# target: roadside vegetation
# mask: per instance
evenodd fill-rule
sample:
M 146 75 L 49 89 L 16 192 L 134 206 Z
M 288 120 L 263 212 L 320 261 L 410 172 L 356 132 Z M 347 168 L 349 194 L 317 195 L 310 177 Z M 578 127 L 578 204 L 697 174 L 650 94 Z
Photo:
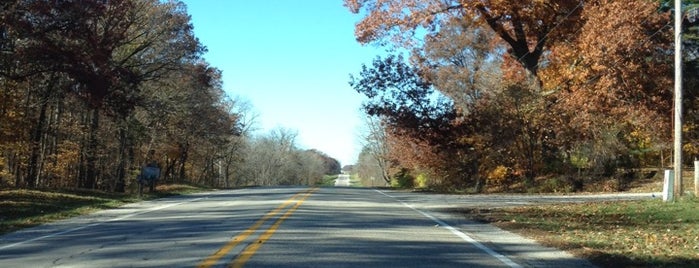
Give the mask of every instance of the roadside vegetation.
M 223 88 L 222 71 L 211 65 L 202 57 L 206 49 L 196 36 L 185 4 L 179 1 L 137 0 L 91 1 L 29 1 L 10 0 L 0 2 L 0 188 L 61 189 L 69 187 L 124 193 L 143 165 L 160 166 L 161 181 L 167 183 L 206 185 L 210 187 L 233 187 L 255 185 L 315 184 L 325 174 L 338 174 L 340 166 L 339 162 L 319 151 L 297 146 L 295 130 L 275 129 L 265 133 L 253 134 L 256 124 L 251 103 L 228 95 Z
M 338 177 L 338 175 L 325 175 L 321 181 L 316 185 L 326 187 L 331 187 L 335 185 L 335 181 Z
M 506 1 L 344 0 L 345 7 L 362 18 L 355 27 L 356 40 L 364 44 L 374 44 L 405 52 L 385 55 L 363 65 L 350 77 L 350 85 L 367 98 L 363 106 L 367 119 L 362 133 L 363 147 L 355 166 L 360 178 L 373 178 L 395 187 L 466 193 L 513 192 L 604 192 L 626 191 L 635 181 L 662 177 L 659 170 L 672 165 L 672 118 L 667 112 L 673 110 L 673 62 L 666 52 L 673 48 L 671 0 L 638 1 L 558 1 L 554 6 L 547 1 Z M 688 168 L 699 153 L 699 75 L 699 57 L 692 56 L 699 45 L 699 20 L 683 23 L 683 41 L 685 45 L 683 93 L 683 165 Z M 683 12 L 699 7 L 699 0 L 685 0 Z
M 664 203 L 658 199 L 642 201 L 608 202 L 577 204 L 548 205 L 466 211 L 465 215 L 472 219 L 489 223 L 534 239 L 543 244 L 568 251 L 578 256 L 583 257 L 602 267 L 699 267 L 699 215 L 697 211 L 699 199 L 692 197 L 685 197 L 671 204 Z

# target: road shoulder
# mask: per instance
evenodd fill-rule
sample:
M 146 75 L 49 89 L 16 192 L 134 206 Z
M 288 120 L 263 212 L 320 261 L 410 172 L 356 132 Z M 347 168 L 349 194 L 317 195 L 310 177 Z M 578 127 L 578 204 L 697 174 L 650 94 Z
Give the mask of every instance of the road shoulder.
M 451 202 L 446 198 L 456 198 L 447 196 L 438 196 L 435 202 L 428 199 L 419 198 L 420 202 L 414 202 L 419 199 L 410 198 L 410 193 L 403 193 L 397 194 L 389 193 L 392 197 L 436 218 L 445 222 L 496 252 L 505 256 L 523 267 L 565 267 L 580 268 L 597 267 L 585 259 L 578 258 L 567 252 L 554 248 L 543 246 L 535 241 L 486 223 L 480 223 L 466 218 L 463 213 L 462 202 Z

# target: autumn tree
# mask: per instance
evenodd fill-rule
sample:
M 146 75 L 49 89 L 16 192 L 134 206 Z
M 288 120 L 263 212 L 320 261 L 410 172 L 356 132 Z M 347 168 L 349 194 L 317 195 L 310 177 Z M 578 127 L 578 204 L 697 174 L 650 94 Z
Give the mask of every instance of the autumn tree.
M 476 21 L 459 18 L 452 18 L 443 25 L 439 31 L 427 36 L 422 46 L 413 50 L 412 62 L 421 69 L 426 79 L 432 82 L 437 90 L 451 99 L 461 114 L 465 115 L 471 112 L 478 103 L 497 90 L 500 84 L 495 83 L 502 74 L 500 67 L 502 63 L 500 52 L 494 48 L 496 40 L 494 35 L 486 28 L 480 27 Z
M 36 1 L 15 2 L 9 15 L 3 16 L 9 32 L 19 44 L 13 48 L 14 56 L 21 60 L 22 66 L 37 66 L 5 75 L 13 79 L 20 79 L 53 73 L 66 76 L 73 86 L 54 86 L 82 98 L 91 111 L 85 142 L 82 146 L 85 167 L 79 176 L 83 187 L 92 188 L 96 187 L 98 139 L 97 134 L 100 122 L 100 110 L 116 118 L 125 118 L 131 111 L 138 98 L 139 85 L 142 81 L 155 78 L 159 75 L 176 67 L 181 61 L 194 56 L 201 51 L 199 44 L 192 36 L 189 18 L 180 2 L 163 3 L 148 0 L 118 1 L 56 1 L 52 2 Z M 29 183 L 33 182 L 35 162 L 30 159 Z M 41 129 L 41 112 L 38 125 Z
M 541 61 L 547 46 L 567 40 L 583 21 L 580 17 L 584 1 L 522 1 L 434 0 L 404 0 L 400 1 L 382 0 L 345 0 L 344 4 L 352 13 L 367 14 L 356 26 L 355 34 L 359 43 L 366 43 L 390 41 L 394 44 L 403 47 L 412 47 L 419 44 L 414 37 L 416 33 L 426 32 L 429 36 L 435 34 L 445 24 L 455 18 L 464 21 L 476 21 L 480 24 L 489 28 L 507 44 L 510 59 L 518 62 L 533 75 L 537 76 Z
M 48 113 L 52 103 L 63 95 L 58 92 L 61 88 L 67 89 L 65 76 L 55 69 L 60 65 L 55 62 L 33 62 L 31 53 L 26 53 L 35 39 L 28 39 L 28 34 L 24 26 L 18 22 L 18 18 L 31 10 L 30 4 L 22 5 L 18 2 L 8 1 L 0 16 L 3 26 L 1 30 L 2 42 L 2 67 L 0 71 L 4 85 L 6 100 L 5 104 L 12 106 L 11 101 L 16 97 L 20 97 L 38 104 L 36 109 L 27 109 L 23 110 L 18 106 L 14 106 L 15 110 L 9 114 L 5 114 L 7 119 L 16 118 L 28 123 L 25 127 L 15 124 L 8 124 L 7 126 L 17 127 L 16 145 L 26 142 L 27 162 L 23 163 L 26 168 L 17 169 L 15 184 L 24 182 L 28 187 L 35 187 L 39 183 L 40 169 L 39 165 L 42 148 L 42 138 L 47 127 Z M 14 151 L 15 156 L 19 156 L 25 153 L 10 144 L 8 152 Z M 19 170 L 26 170 L 21 180 Z M 28 105 L 19 102 L 14 105 Z M 23 128 L 29 131 L 26 133 L 22 133 Z M 25 15 L 29 17 L 33 15 Z M 12 129 L 8 131 L 16 131 Z
M 453 142 L 475 146 L 469 161 L 462 161 L 461 167 L 474 166 L 470 171 L 487 175 L 492 168 L 503 164 L 513 175 L 525 176 L 530 182 L 540 172 L 569 173 L 572 166 L 607 176 L 614 176 L 618 167 L 637 167 L 641 158 L 652 157 L 667 139 L 668 121 L 664 113 L 670 109 L 668 52 L 670 43 L 668 27 L 669 17 L 654 1 L 486 1 L 418 1 L 346 0 L 345 5 L 353 12 L 365 15 L 355 28 L 358 42 L 386 44 L 409 49 L 414 57 L 412 63 L 420 68 L 420 76 L 452 100 L 458 112 L 451 124 Z M 496 37 L 484 42 L 464 42 L 464 40 L 487 40 L 490 36 Z M 484 163 L 485 159 L 498 159 L 490 164 Z M 487 80 L 478 72 L 492 76 Z
M 395 172 L 404 174 L 410 170 L 436 179 L 435 185 L 449 187 L 459 187 L 473 183 L 472 172 L 464 172 L 463 168 L 473 168 L 463 163 L 468 157 L 473 142 L 462 138 L 461 130 L 453 123 L 458 114 L 452 103 L 435 91 L 433 85 L 424 78 L 420 69 L 411 66 L 398 56 L 389 56 L 383 59 L 378 58 L 369 66 L 363 65 L 358 78 L 352 77 L 350 83 L 358 92 L 367 96 L 370 100 L 363 106 L 366 113 L 372 116 L 378 116 L 385 125 L 386 139 L 390 154 L 389 159 L 394 159 L 400 167 L 409 169 Z
M 615 175 L 617 167 L 637 167 L 639 159 L 650 152 L 658 152 L 656 145 L 661 145 L 669 141 L 670 117 L 667 112 L 672 110 L 672 65 L 666 51 L 671 51 L 672 42 L 669 16 L 659 11 L 658 2 L 646 1 L 628 1 L 623 3 L 615 1 L 600 1 L 595 4 L 586 5 L 582 14 L 586 21 L 579 30 L 579 34 L 567 44 L 551 47 L 550 65 L 542 75 L 544 87 L 554 92 L 555 103 L 552 110 L 556 116 L 552 118 L 561 126 L 558 136 L 561 148 L 570 155 L 589 160 L 585 167 L 590 167 L 595 173 L 610 176 Z M 608 38 L 613 31 L 615 38 Z
M 124 38 L 126 15 L 132 8 L 132 3 L 125 1 L 114 1 L 111 5 L 91 1 L 80 3 L 69 1 L 43 2 L 39 1 L 21 2 L 15 8 L 15 14 L 10 21 L 12 29 L 23 45 L 16 48 L 17 55 L 27 62 L 27 66 L 42 66 L 42 68 L 26 69 L 24 73 L 15 74 L 17 78 L 43 76 L 50 72 L 68 76 L 76 86 L 64 86 L 65 91 L 74 92 L 86 101 L 91 108 L 88 133 L 83 147 L 85 158 L 85 169 L 81 169 L 82 187 L 95 188 L 98 143 L 97 131 L 99 126 L 100 108 L 110 89 L 119 82 L 126 82 L 121 71 L 108 66 L 112 54 L 118 42 Z M 31 187 L 36 179 L 37 155 L 32 148 L 27 179 Z M 37 126 L 42 129 L 44 113 L 42 108 Z M 38 144 L 37 134 L 32 134 L 33 144 Z M 109 29 L 115 31 L 105 31 L 101 29 Z M 53 87 L 52 82 L 46 84 Z
M 699 136 L 697 136 L 699 125 L 699 98 L 696 98 L 699 94 L 699 76 L 696 75 L 699 73 L 699 1 L 695 0 L 684 0 L 682 10 L 684 14 L 684 19 L 682 25 L 683 61 L 683 92 L 684 96 L 683 117 L 684 124 L 683 133 L 685 143 L 682 147 L 688 155 L 699 156 Z M 674 6 L 674 2 L 669 0 L 661 0 L 661 6 L 664 11 L 673 11 Z M 685 157 L 686 162 L 693 161 L 692 157 Z
M 165 80 L 146 83 L 144 90 L 144 104 L 139 106 L 135 117 L 146 131 L 148 139 L 143 141 L 145 146 L 139 148 L 139 166 L 148 161 L 146 156 L 151 150 L 155 150 L 157 160 L 162 166 L 164 179 L 179 182 L 191 180 L 203 183 L 213 183 L 201 180 L 218 177 L 218 170 L 215 166 L 223 156 L 219 150 L 226 147 L 232 141 L 231 138 L 239 133 L 236 123 L 238 115 L 230 112 L 229 103 L 226 103 L 222 87 L 221 71 L 202 62 L 183 67 L 181 71 L 171 73 Z M 193 166 L 202 168 L 199 170 L 188 170 L 187 167 L 193 165 L 193 161 L 203 161 Z
M 0 161 L 0 175 L 15 177 L 14 185 L 99 188 L 122 191 L 143 161 L 167 159 L 172 139 L 188 150 L 176 150 L 177 175 L 184 180 L 215 185 L 223 172 L 224 148 L 236 147 L 234 140 L 242 128 L 238 123 L 239 114 L 234 112 L 221 88 L 220 72 L 199 59 L 203 48 L 194 36 L 184 4 L 178 1 L 132 0 L 111 1 L 6 1 L 2 3 L 0 35 L 0 77 L 2 100 L 0 104 Z M 181 95 L 182 103 L 171 103 Z M 168 129 L 174 130 L 167 140 Z
M 429 82 L 430 86 L 450 99 L 444 106 L 454 110 L 451 119 L 444 118 L 443 128 L 428 135 L 411 128 L 420 128 L 420 124 L 406 124 L 402 126 L 402 133 L 396 132 L 390 123 L 394 118 L 388 117 L 388 132 L 384 137 L 391 152 L 403 166 L 407 166 L 436 175 L 435 181 L 441 181 L 445 185 L 474 185 L 479 191 L 485 184 L 484 175 L 497 168 L 505 168 L 516 174 L 531 180 L 540 168 L 543 141 L 542 128 L 537 125 L 537 112 L 541 111 L 541 98 L 537 97 L 533 89 L 517 85 L 508 85 L 499 80 L 500 70 L 499 54 L 493 50 L 494 36 L 485 28 L 481 28 L 473 21 L 464 21 L 454 18 L 437 32 L 429 36 L 422 46 L 413 50 L 412 62 L 417 66 L 414 77 L 404 80 L 416 79 Z M 400 90 L 382 85 L 392 76 L 365 75 L 366 80 L 377 81 L 371 87 L 389 96 L 400 96 Z M 373 99 L 381 104 L 394 101 L 379 94 Z M 417 99 L 423 105 L 430 102 L 429 98 Z
M 471 180 L 482 186 L 482 174 L 498 165 L 483 160 L 489 151 L 510 152 L 509 156 L 492 157 L 492 159 L 513 159 L 507 165 L 514 169 L 517 165 L 530 180 L 535 174 L 534 155 L 541 155 L 543 130 L 532 117 L 536 112 L 531 104 L 542 104 L 541 98 L 519 98 L 529 93 L 506 89 L 515 88 L 525 91 L 540 92 L 539 87 L 520 86 L 512 87 L 498 81 L 498 76 L 504 76 L 510 79 L 518 77 L 519 67 L 511 64 L 516 62 L 533 76 L 538 77 L 541 62 L 548 46 L 572 36 L 564 30 L 573 28 L 581 23 L 579 19 L 582 3 L 573 2 L 559 3 L 522 1 L 516 2 L 447 1 L 352 1 L 344 2 L 355 13 L 362 11 L 367 15 L 356 26 L 356 38 L 362 43 L 379 42 L 389 40 L 396 46 L 412 49 L 414 63 L 422 69 L 422 77 L 434 84 L 435 88 L 452 99 L 461 119 L 452 122 L 451 143 L 463 148 L 451 153 L 460 157 L 452 157 L 451 169 L 459 170 L 474 176 Z M 508 107 L 494 98 L 512 94 L 513 113 L 500 109 L 497 114 L 507 119 L 501 123 L 520 122 L 516 124 L 508 124 L 507 130 L 513 130 L 512 135 L 504 136 L 503 129 L 490 124 L 495 117 L 487 117 L 489 107 Z M 488 125 L 501 130 L 484 135 Z M 505 146 L 495 151 L 493 141 Z M 416 33 L 425 33 L 425 38 L 415 37 Z M 507 145 L 505 136 L 516 143 Z M 521 82 L 527 81 L 526 76 L 517 80 Z M 483 121 L 478 116 L 487 116 Z

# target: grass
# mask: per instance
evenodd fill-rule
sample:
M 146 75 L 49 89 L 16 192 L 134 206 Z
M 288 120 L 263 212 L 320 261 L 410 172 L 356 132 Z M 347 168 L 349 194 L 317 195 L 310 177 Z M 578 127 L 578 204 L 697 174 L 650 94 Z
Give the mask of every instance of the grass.
M 674 203 L 665 203 L 660 200 L 553 205 L 466 211 L 466 215 L 473 219 L 494 224 L 500 227 L 532 238 L 546 245 L 566 250 L 578 256 L 585 258 L 602 267 L 699 267 L 699 200 L 693 197 L 685 197 Z
M 364 185 L 359 177 L 355 174 L 354 174 L 350 176 L 350 186 L 353 187 L 364 187 Z
M 58 220 L 85 214 L 99 210 L 118 207 L 125 204 L 142 200 L 195 192 L 201 190 L 201 188 L 185 185 L 159 185 L 155 193 L 147 193 L 140 199 L 135 194 L 112 193 L 98 191 L 75 189 L 49 190 L 8 189 L 0 191 L 0 234 L 6 233 Z
M 335 185 L 335 181 L 338 177 L 338 175 L 324 175 L 323 179 L 317 185 L 317 186 L 326 187 L 331 187 Z

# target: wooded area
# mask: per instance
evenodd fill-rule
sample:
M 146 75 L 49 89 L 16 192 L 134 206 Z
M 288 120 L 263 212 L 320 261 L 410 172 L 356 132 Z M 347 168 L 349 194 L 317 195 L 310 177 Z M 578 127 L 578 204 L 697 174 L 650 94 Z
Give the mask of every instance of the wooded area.
M 610 190 L 622 190 L 634 179 L 654 177 L 658 169 L 672 165 L 673 57 L 672 1 L 664 0 L 519 1 L 423 0 L 344 0 L 345 6 L 352 12 L 363 16 L 355 31 L 358 42 L 384 45 L 403 53 L 378 58 L 351 78 L 350 85 L 369 98 L 363 109 L 372 119 L 366 135 L 366 143 L 356 167 L 366 176 L 381 178 L 395 185 L 439 188 L 455 190 L 472 189 L 480 193 L 486 186 L 506 191 L 580 191 L 590 182 L 601 182 Z M 684 20 L 683 41 L 685 45 L 683 121 L 684 153 L 687 165 L 699 154 L 697 99 L 699 78 L 695 53 L 699 35 L 694 21 Z M 683 1 L 687 10 L 698 7 L 699 1 Z
M 321 152 L 296 148 L 293 131 L 277 130 L 267 136 L 253 137 L 250 130 L 251 122 L 246 103 L 229 98 L 222 89 L 221 71 L 210 65 L 202 58 L 205 48 L 196 37 L 185 5 L 178 1 L 139 0 L 79 1 L 11 1 L 0 2 L 0 187 L 54 188 L 75 187 L 123 192 L 132 185 L 141 166 L 154 162 L 162 169 L 161 182 L 193 183 L 219 187 L 256 184 L 310 184 L 320 180 L 325 173 L 339 173 L 339 163 Z

